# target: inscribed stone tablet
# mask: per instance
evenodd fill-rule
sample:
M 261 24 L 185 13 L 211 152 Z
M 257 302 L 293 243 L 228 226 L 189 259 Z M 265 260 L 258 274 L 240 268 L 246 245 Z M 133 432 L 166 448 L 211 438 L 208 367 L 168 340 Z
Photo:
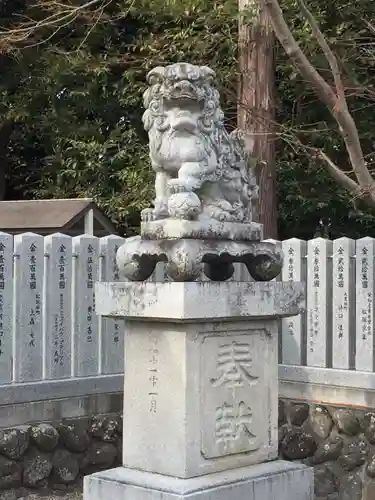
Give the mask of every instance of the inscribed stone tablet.
M 84 234 L 73 238 L 73 251 L 76 255 L 73 276 L 74 296 L 73 294 L 74 316 L 74 373 L 79 376 L 85 376 L 94 375 L 98 374 L 99 364 L 98 319 L 95 310 L 95 304 L 94 285 L 98 278 L 99 240 L 95 237 Z
M 13 302 L 13 236 L 6 233 L 0 232 L 0 383 L 12 382 L 12 324 Z
M 354 241 L 348 238 L 340 238 L 333 241 L 333 256 L 332 260 L 333 274 L 333 291 L 332 295 L 333 305 L 333 326 L 332 330 L 333 336 L 333 352 L 332 368 L 348 369 L 354 366 L 354 359 L 355 337 L 354 333 L 355 317 L 355 310 L 354 295 L 355 291 L 354 282 L 354 265 L 353 258 L 355 250 L 355 245 Z
M 102 366 L 101 372 L 106 374 L 115 373 L 122 373 L 124 369 L 124 321 L 120 319 L 104 318 L 100 318 L 101 344 L 100 350 Z M 113 235 L 111 235 L 100 239 L 100 253 L 102 258 L 101 281 L 110 282 L 119 281 L 119 271 L 116 262 L 116 253 L 118 249 L 124 242 L 124 238 Z
M 15 343 L 14 376 L 15 381 L 21 382 L 41 380 L 42 376 L 43 364 L 42 356 L 43 352 L 42 344 L 43 340 L 42 329 L 42 301 L 44 266 L 44 241 L 42 236 L 30 232 L 14 236 L 14 250 L 16 257 L 14 272 L 15 300 L 15 314 L 16 322 Z
M 71 237 L 58 233 L 45 237 L 45 252 L 48 256 L 46 270 L 46 316 L 45 320 L 46 328 L 46 347 L 45 351 L 46 357 L 45 361 L 46 379 L 52 379 L 70 377 L 71 373 L 71 337 L 72 333 L 71 314 L 72 265 L 72 242 Z
M 369 237 L 365 237 L 356 241 L 356 330 L 356 351 L 355 366 L 356 370 L 374 372 L 374 342 L 373 338 L 374 322 L 374 284 L 375 286 L 374 275 L 375 239 Z
M 329 340 L 332 330 L 332 303 L 331 299 L 332 281 L 332 264 L 331 260 L 332 252 L 332 242 L 321 237 L 308 241 L 307 273 L 307 366 L 325 367 L 328 360 L 332 354 L 329 350 Z

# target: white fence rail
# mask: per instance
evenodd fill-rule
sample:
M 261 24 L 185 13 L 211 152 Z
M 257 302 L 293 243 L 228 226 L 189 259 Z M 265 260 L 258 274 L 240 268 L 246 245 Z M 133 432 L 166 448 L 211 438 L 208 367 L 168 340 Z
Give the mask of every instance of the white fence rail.
M 14 236 L 0 232 L 0 404 L 13 404 L 71 396 L 80 396 L 121 390 L 123 366 L 123 340 L 122 327 L 114 320 L 98 318 L 95 312 L 94 284 L 96 280 L 112 281 L 118 279 L 115 262 L 115 253 L 124 239 L 113 235 L 99 239 L 88 235 L 83 235 L 72 238 L 62 234 L 55 234 L 45 237 L 30 232 Z
M 22 402 L 35 396 L 44 399 L 101 392 L 121 390 L 123 366 L 123 335 L 121 321 L 98 318 L 95 313 L 94 281 L 115 281 L 119 278 L 114 255 L 124 240 L 117 236 L 98 238 L 84 234 L 73 238 L 62 234 L 55 234 L 45 237 L 31 233 L 13 236 L 0 232 L 0 399 L 4 404 Z M 286 281 L 306 281 L 307 311 L 302 316 L 282 320 L 280 340 L 280 389 L 282 394 L 291 397 L 304 397 L 308 395 L 311 399 L 339 399 L 344 404 L 349 397 L 336 388 L 358 389 L 355 403 L 368 405 L 375 392 L 374 287 L 375 238 L 363 238 L 355 241 L 347 238 L 341 238 L 333 241 L 317 238 L 307 242 L 296 239 L 283 241 L 284 265 L 281 278 Z M 367 390 L 366 395 L 360 394 L 361 387 Z
M 279 372 L 280 392 L 284 397 L 302 398 L 334 404 L 347 404 L 375 407 L 375 380 L 374 305 L 374 259 L 375 239 L 366 237 L 355 241 L 348 238 L 341 238 L 331 241 L 319 238 L 306 242 L 296 239 L 291 239 L 283 242 L 284 255 L 283 280 L 306 281 L 307 310 L 302 316 L 283 320 L 280 339 L 281 358 Z

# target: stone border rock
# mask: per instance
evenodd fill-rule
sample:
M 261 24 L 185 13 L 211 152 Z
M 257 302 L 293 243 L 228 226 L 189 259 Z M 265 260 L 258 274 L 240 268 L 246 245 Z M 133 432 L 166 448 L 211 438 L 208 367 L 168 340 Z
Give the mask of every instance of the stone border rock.
M 122 447 L 122 417 L 118 414 L 107 414 L 88 418 L 69 420 L 64 420 L 54 425 L 43 423 L 20 426 L 0 430 L 0 499 L 3 491 L 11 489 L 19 490 L 21 497 L 25 490 L 70 490 L 80 484 L 84 475 L 117 466 L 121 463 Z
M 121 465 L 122 451 L 122 418 L 120 414 L 104 414 L 92 418 L 66 419 L 54 425 L 43 423 L 0 429 L 0 498 L 4 497 L 6 490 L 16 492 L 12 498 L 25 495 L 25 491 L 36 491 L 42 494 L 51 490 L 69 491 L 81 484 L 84 475 Z M 279 400 L 279 454 L 282 459 L 300 461 L 315 468 L 315 500 L 375 500 L 375 411 L 328 406 L 287 400 Z
M 315 468 L 315 500 L 375 500 L 375 412 L 351 408 L 343 408 L 283 400 L 279 400 L 279 453 L 281 458 L 288 460 L 298 460 Z

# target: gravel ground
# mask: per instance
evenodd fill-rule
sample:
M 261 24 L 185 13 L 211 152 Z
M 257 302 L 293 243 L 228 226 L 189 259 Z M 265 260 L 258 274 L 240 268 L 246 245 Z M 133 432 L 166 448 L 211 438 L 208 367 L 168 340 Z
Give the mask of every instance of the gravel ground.
M 20 497 L 11 492 L 4 492 L 0 493 L 1 500 L 60 500 L 82 500 L 83 496 L 81 491 L 75 491 L 77 492 L 61 493 L 52 493 L 48 495 L 40 495 L 35 493 L 29 494 L 26 496 L 22 496 Z

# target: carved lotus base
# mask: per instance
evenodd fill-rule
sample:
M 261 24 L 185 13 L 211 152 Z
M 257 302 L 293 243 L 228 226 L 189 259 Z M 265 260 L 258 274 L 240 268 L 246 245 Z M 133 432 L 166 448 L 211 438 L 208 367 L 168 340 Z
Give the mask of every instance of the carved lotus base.
M 211 281 L 224 281 L 232 277 L 234 270 L 233 263 L 243 263 L 247 268 L 251 276 L 257 281 L 269 281 L 276 277 L 281 271 L 282 265 L 282 251 L 280 245 L 267 242 L 253 241 L 230 241 L 210 240 L 174 239 L 144 240 L 139 236 L 127 239 L 117 252 L 117 262 L 121 276 L 132 281 L 145 281 L 152 275 L 158 262 L 166 262 L 166 273 L 174 281 L 195 281 L 202 275 L 202 271 Z

